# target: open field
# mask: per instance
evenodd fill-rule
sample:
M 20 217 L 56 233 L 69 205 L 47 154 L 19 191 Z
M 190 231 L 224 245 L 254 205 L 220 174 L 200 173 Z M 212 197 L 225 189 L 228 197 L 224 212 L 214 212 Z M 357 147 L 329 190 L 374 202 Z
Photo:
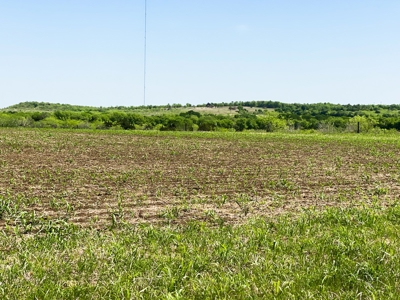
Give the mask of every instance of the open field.
M 193 111 L 198 112 L 202 114 L 225 115 L 235 115 L 239 113 L 237 109 L 230 110 L 229 106 L 213 107 L 208 107 L 204 106 L 200 107 L 194 106 L 187 107 L 183 106 L 181 107 L 172 107 L 168 109 L 166 108 L 158 108 L 158 107 L 150 109 L 136 109 L 135 112 L 146 116 L 156 115 L 171 114 L 176 114 L 185 113 L 189 111 Z M 244 106 L 243 108 L 247 110 L 250 114 L 260 110 L 263 111 L 273 111 L 273 109 L 267 109 L 254 107 L 250 107 Z
M 398 203 L 400 192 L 400 142 L 396 136 L 275 134 L 127 132 L 0 129 L 0 226 L 3 233 L 0 238 L 0 295 L 14 299 L 21 297 L 88 299 L 101 297 L 114 298 L 257 298 L 261 297 L 302 298 L 394 298 L 400 290 L 399 240 L 400 210 Z
M 228 115 L 233 115 L 237 114 L 237 110 L 231 110 L 230 111 L 229 106 L 225 106 L 221 107 L 187 107 L 182 110 L 182 112 L 186 112 L 190 110 L 192 110 L 198 112 L 202 114 L 207 114 Z M 246 107 L 245 105 L 244 109 L 251 113 L 255 112 L 259 110 L 263 111 L 270 110 L 268 111 L 273 111 L 273 109 L 266 109 L 254 107 Z
M 154 223 L 172 222 L 177 223 L 210 218 L 220 222 L 239 223 L 251 217 L 297 212 L 309 207 L 320 208 L 328 206 L 359 206 L 375 203 L 386 205 L 398 199 L 400 192 L 400 148 L 397 139 L 382 138 L 378 139 L 352 136 L 348 138 L 298 135 L 232 134 L 199 134 L 195 136 L 182 134 L 117 134 L 57 131 L 7 130 L 1 131 L 1 155 L 0 196 L 12 195 L 13 201 L 26 210 L 47 218 L 63 217 L 70 222 L 84 226 L 100 227 L 110 225 L 112 220 L 133 223 L 149 222 Z

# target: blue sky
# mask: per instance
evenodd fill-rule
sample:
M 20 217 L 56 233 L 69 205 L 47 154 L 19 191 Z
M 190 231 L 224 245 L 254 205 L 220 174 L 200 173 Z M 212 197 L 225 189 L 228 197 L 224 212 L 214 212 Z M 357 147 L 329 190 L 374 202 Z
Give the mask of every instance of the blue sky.
M 272 100 L 293 103 L 310 103 L 323 102 L 340 103 L 391 104 L 400 102 L 400 1 L 383 0 L 311 1 L 226 0 L 176 1 L 147 0 L 147 83 L 146 104 L 156 105 L 177 103 L 186 104 L 256 100 Z M 143 65 L 144 1 L 126 0 L 63 0 L 0 0 L 0 108 L 24 101 L 38 101 L 98 106 L 143 105 Z

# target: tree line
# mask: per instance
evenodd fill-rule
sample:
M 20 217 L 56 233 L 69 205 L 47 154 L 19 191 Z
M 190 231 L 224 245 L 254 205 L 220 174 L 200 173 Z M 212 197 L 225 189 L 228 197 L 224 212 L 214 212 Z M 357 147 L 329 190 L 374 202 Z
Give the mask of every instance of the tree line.
M 179 108 L 183 105 L 127 107 L 98 108 L 83 106 L 76 106 L 64 104 L 54 104 L 35 102 L 25 102 L 0 111 L 0 126 L 13 127 L 76 128 L 142 130 L 195 131 L 231 131 L 260 130 L 269 132 L 285 130 L 353 131 L 359 130 L 365 132 L 373 130 L 400 130 L 400 105 L 342 105 L 325 103 L 315 104 L 289 104 L 271 101 L 251 101 L 249 102 L 239 102 L 207 104 L 212 107 L 228 106 L 237 111 L 236 115 L 205 113 L 201 113 L 190 109 L 191 105 L 186 104 L 186 110 L 178 113 L 168 112 L 169 108 Z M 152 115 L 140 112 L 163 109 L 164 113 Z M 255 107 L 260 109 L 249 112 L 245 107 Z

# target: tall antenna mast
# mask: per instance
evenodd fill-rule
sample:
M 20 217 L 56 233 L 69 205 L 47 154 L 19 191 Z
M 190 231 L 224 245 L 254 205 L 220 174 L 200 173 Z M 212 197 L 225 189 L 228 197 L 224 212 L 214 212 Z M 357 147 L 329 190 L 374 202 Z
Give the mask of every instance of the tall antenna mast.
M 145 13 L 144 20 L 144 71 L 143 75 L 144 79 L 143 84 L 144 82 L 143 91 L 143 95 L 144 107 L 146 104 L 146 64 L 147 46 L 147 6 L 147 0 L 145 0 L 145 10 L 144 15 Z

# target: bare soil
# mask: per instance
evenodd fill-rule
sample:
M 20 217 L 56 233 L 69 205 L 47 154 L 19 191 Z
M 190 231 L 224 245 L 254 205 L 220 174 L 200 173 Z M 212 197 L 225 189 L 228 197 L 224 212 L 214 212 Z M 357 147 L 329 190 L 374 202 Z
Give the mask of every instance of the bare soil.
M 219 223 L 239 223 L 253 217 L 278 215 L 284 213 L 296 213 L 309 208 L 319 209 L 331 206 L 389 205 L 399 199 L 400 148 L 397 144 L 378 141 L 346 141 L 339 138 L 326 139 L 276 136 L 265 134 L 259 138 L 251 139 L 239 134 L 237 139 L 207 138 L 174 135 L 164 136 L 53 131 L 0 129 L 0 197 L 11 199 L 21 207 L 44 218 L 62 218 L 76 224 L 99 228 L 121 222 L 132 223 L 177 223 L 198 220 Z M 5 226 L 7 220 L 0 220 L 1 226 Z

